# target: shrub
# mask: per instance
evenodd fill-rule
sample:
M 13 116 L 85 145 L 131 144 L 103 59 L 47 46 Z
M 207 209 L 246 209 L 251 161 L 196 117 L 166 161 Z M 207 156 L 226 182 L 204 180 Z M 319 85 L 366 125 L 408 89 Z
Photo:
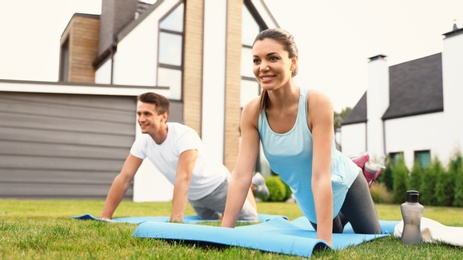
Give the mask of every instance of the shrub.
M 432 160 L 430 168 L 424 168 L 423 180 L 421 183 L 419 191 L 420 195 L 420 202 L 424 205 L 437 205 L 437 200 L 435 197 L 435 189 L 437 181 L 437 174 L 440 174 L 444 172 L 442 165 L 436 157 Z
M 423 175 L 423 170 L 422 170 L 418 160 L 417 159 L 414 163 L 412 170 L 410 174 L 410 189 L 419 191 Z
M 385 184 L 383 183 L 374 183 L 371 187 L 370 192 L 374 202 L 377 203 L 381 203 L 388 204 L 392 203 L 392 195 L 388 190 Z
M 262 199 L 265 201 L 272 202 L 281 202 L 285 201 L 286 195 L 286 189 L 285 185 L 286 185 L 281 179 L 279 176 L 268 176 L 266 179 L 266 184 L 269 190 L 269 196 Z
M 386 163 L 386 168 L 382 174 L 378 177 L 378 182 L 383 183 L 384 183 L 388 191 L 392 191 L 393 189 L 392 169 L 392 166 L 389 159 Z
M 456 152 L 455 157 L 450 161 L 448 169 L 449 169 L 449 174 L 453 176 L 454 184 L 454 194 L 453 199 L 452 206 L 461 207 L 463 206 L 463 158 L 460 152 Z
M 456 176 L 455 191 L 454 200 L 452 204 L 452 206 L 459 207 L 463 207 L 463 171 L 462 171 Z
M 448 171 L 445 171 L 439 161 L 440 166 L 439 171 L 441 172 L 437 172 L 437 177 L 436 175 L 437 180 L 435 188 L 435 191 L 436 205 L 441 206 L 451 206 L 453 201 L 454 195 L 454 185 L 455 187 L 454 179 L 454 175 Z
M 412 170 L 409 175 L 405 164 L 402 158 L 397 161 L 396 165 L 392 165 L 388 159 L 386 170 L 377 180 L 386 187 L 388 192 L 392 192 L 392 203 L 402 203 L 405 199 L 405 194 L 407 190 L 418 190 L 420 194 L 420 201 L 423 205 L 440 206 L 448 206 L 463 207 L 463 157 L 460 151 L 456 151 L 454 158 L 450 160 L 446 171 L 437 156 L 432 159 L 430 167 L 422 169 L 417 160 L 414 164 Z M 371 189 L 371 193 L 374 201 L 378 203 L 388 203 L 385 188 L 378 184 L 374 184 Z
M 460 166 L 459 171 L 456 172 L 455 181 L 455 189 L 454 200 L 452 204 L 454 206 L 459 207 L 463 207 L 463 167 L 461 167 Z
M 407 189 L 408 191 L 409 183 L 408 185 L 409 179 L 409 172 L 406 166 L 403 157 L 399 158 L 396 164 L 392 167 L 393 187 L 392 195 L 392 199 L 394 203 L 402 203 L 405 201 L 406 193 Z

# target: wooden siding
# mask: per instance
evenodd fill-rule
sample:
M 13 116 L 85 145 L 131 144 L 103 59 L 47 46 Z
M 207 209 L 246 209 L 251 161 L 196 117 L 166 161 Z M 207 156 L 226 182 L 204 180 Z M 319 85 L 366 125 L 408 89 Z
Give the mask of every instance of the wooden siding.
M 97 58 L 98 52 L 100 21 L 99 17 L 93 15 L 75 14 L 70 21 L 61 38 L 61 47 L 69 39 L 69 53 L 67 78 L 63 81 L 85 83 L 95 83 L 95 69 L 93 65 L 94 60 Z M 60 69 L 67 67 L 60 63 Z
M 240 104 L 241 64 L 242 38 L 241 40 L 242 26 L 242 18 L 243 0 L 229 0 L 227 8 L 227 30 L 226 75 L 225 98 L 225 124 L 224 147 L 224 165 L 231 171 L 234 169 L 239 150 L 239 141 L 240 135 L 239 130 L 241 113 Z
M 121 168 L 135 137 L 136 109 L 136 97 L 116 96 L 52 94 L 20 93 L 0 92 L 0 198 L 105 198 L 113 179 L 119 172 Z M 133 192 L 131 187 L 124 198 L 132 198 Z
M 184 123 L 197 131 L 201 137 L 202 98 L 202 79 L 203 44 L 204 0 L 199 0 L 197 1 L 185 1 L 185 13 L 184 66 L 183 96 L 184 104 Z

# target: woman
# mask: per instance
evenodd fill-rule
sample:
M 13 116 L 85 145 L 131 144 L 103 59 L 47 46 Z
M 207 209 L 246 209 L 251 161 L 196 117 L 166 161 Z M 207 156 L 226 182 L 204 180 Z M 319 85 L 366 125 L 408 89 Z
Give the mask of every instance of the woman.
M 267 29 L 258 34 L 253 45 L 253 72 L 262 89 L 261 95 L 248 103 L 243 110 L 241 125 L 242 136 L 240 149 L 232 179 L 230 183 L 222 227 L 234 227 L 250 186 L 253 170 L 259 150 L 259 142 L 261 141 L 265 155 L 273 171 L 280 175 L 281 179 L 291 187 L 299 207 L 317 231 L 317 237 L 332 246 L 332 232 L 341 233 L 346 222 L 350 222 L 355 232 L 371 234 L 381 233 L 381 229 L 368 185 L 359 167 L 351 160 L 338 151 L 335 146 L 333 124 L 333 108 L 330 99 L 322 93 L 314 90 L 308 91 L 295 85 L 292 78 L 297 74 L 298 52 L 292 35 L 282 29 Z

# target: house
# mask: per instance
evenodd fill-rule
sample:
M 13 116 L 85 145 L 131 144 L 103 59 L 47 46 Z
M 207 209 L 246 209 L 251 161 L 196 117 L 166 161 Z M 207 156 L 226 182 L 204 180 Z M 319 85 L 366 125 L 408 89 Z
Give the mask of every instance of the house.
M 93 15 L 77 13 L 71 18 L 61 37 L 59 82 L 40 82 L 0 80 L 0 158 L 0 197 L 27 198 L 104 198 L 115 175 L 119 172 L 131 145 L 140 132 L 136 123 L 136 97 L 143 92 L 152 91 L 168 96 L 172 104 L 169 120 L 184 123 L 195 129 L 202 138 L 209 153 L 232 170 L 238 152 L 240 107 L 261 92 L 252 74 L 250 58 L 251 46 L 255 36 L 260 30 L 279 26 L 262 0 L 197 0 L 193 1 L 177 0 L 159 0 L 151 4 L 135 0 L 102 0 L 102 15 Z M 150 162 L 144 162 L 135 178 L 133 186 L 126 195 L 126 199 L 138 201 L 166 201 L 172 198 L 172 187 Z
M 443 35 L 443 52 L 388 67 L 386 55 L 378 55 L 370 58 L 368 66 L 368 89 L 344 120 L 341 129 L 341 137 L 342 151 L 346 154 L 352 156 L 363 151 L 369 151 L 372 157 L 383 163 L 388 156 L 393 160 L 402 155 L 410 170 L 417 159 L 422 167 L 427 167 L 435 156 L 446 165 L 454 154 L 462 148 L 463 142 L 463 121 L 460 116 L 463 109 L 463 49 L 463 29 L 458 29 L 455 24 L 453 30 Z

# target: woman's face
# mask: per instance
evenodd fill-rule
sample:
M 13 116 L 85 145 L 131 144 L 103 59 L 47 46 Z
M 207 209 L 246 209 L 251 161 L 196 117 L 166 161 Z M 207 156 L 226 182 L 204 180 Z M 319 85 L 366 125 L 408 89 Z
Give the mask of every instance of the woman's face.
M 292 76 L 292 66 L 296 65 L 297 58 L 290 59 L 288 53 L 279 42 L 272 39 L 267 38 L 255 42 L 252 49 L 253 55 L 253 71 L 256 78 L 261 87 L 265 90 L 274 90 L 288 83 Z

